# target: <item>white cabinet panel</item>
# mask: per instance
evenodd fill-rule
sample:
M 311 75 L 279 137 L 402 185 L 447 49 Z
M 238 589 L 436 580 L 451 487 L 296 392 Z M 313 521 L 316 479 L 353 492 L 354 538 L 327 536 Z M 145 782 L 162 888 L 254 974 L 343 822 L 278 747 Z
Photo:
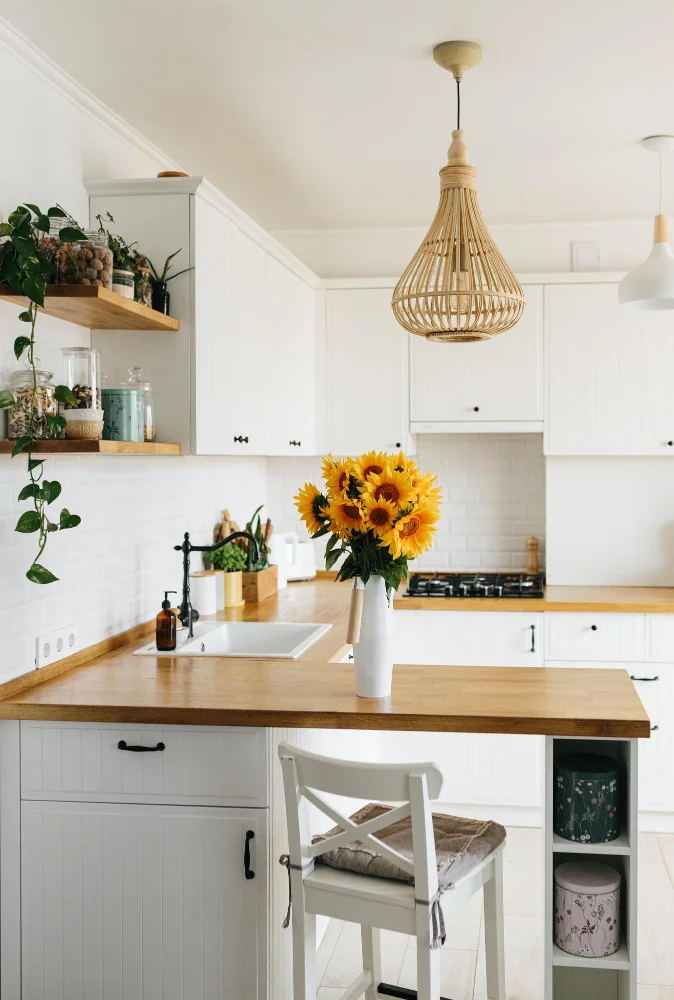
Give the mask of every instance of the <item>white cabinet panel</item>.
M 329 289 L 326 294 L 326 377 L 327 409 L 326 420 L 327 450 L 340 454 L 356 455 L 370 449 L 389 451 L 410 448 L 408 401 L 408 344 L 409 336 L 395 320 L 390 305 L 391 289 Z
M 671 391 L 670 374 L 674 361 L 674 319 L 666 312 L 646 312 L 622 308 L 618 305 L 616 284 L 566 284 L 546 287 L 546 349 L 548 413 L 546 424 L 546 452 L 559 455 L 657 455 L 674 454 L 674 446 L 667 443 L 674 440 L 674 395 Z
M 599 661 L 603 660 L 624 661 L 642 661 L 644 657 L 644 618 L 643 614 L 587 613 L 555 613 L 546 614 L 546 634 L 545 653 L 546 659 Z
M 646 628 L 646 660 L 656 662 L 674 662 L 674 615 L 660 614 L 647 614 L 645 618 Z
M 471 344 L 451 344 L 433 343 L 416 336 L 410 336 L 411 421 L 416 422 L 457 422 L 540 421 L 543 417 L 543 285 L 524 286 L 527 303 L 522 319 L 513 329 L 488 341 Z
M 23 1000 L 106 1000 L 113 997 L 149 1000 L 221 1000 L 229 996 L 249 1000 L 262 1000 L 265 985 L 266 867 L 266 811 L 184 807 L 25 802 L 22 808 L 22 900 Z M 251 865 L 256 877 L 249 880 L 244 877 L 244 848 L 247 830 L 252 830 Z
M 543 614 L 535 611 L 529 612 L 416 611 L 396 610 L 395 615 L 397 641 L 395 662 L 406 663 L 489 666 L 540 666 L 543 662 Z
M 134 726 L 22 721 L 21 726 L 22 798 L 85 801 L 165 802 L 239 806 L 266 806 L 268 801 L 266 766 L 266 730 L 247 728 Z M 165 750 L 153 752 L 133 752 L 117 748 L 121 739 L 131 746 L 164 744 Z

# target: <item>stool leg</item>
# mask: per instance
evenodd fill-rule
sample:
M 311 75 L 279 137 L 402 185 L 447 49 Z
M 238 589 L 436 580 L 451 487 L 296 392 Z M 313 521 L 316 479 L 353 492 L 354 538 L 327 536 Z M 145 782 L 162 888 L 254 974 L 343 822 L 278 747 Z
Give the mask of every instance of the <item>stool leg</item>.
M 361 925 L 362 957 L 364 971 L 372 971 L 372 982 L 365 992 L 365 1000 L 377 1000 L 377 988 L 381 980 L 380 933 L 379 928 L 374 928 L 367 925 Z
M 440 1000 L 440 951 L 431 949 L 431 936 L 430 913 L 429 906 L 416 906 L 416 918 L 417 932 L 416 936 L 417 966 L 417 1000 Z
M 494 859 L 492 876 L 484 886 L 484 913 L 487 996 L 490 1000 L 506 1000 L 505 979 L 503 889 L 503 854 L 499 853 Z
M 293 967 L 294 1000 L 316 1000 L 316 918 L 314 913 L 310 913 L 305 910 L 301 872 L 291 871 L 293 907 L 292 908 Z

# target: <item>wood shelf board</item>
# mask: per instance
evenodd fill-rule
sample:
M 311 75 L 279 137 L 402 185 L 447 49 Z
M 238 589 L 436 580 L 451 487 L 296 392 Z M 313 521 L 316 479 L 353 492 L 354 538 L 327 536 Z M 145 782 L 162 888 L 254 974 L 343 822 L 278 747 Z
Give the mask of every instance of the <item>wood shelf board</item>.
M 626 971 L 630 968 L 629 954 L 624 939 L 618 951 L 612 955 L 603 957 L 583 957 L 569 954 L 561 949 L 553 942 L 552 947 L 552 961 L 553 967 L 567 967 L 591 969 L 600 969 Z
M 138 442 L 91 440 L 41 440 L 34 443 L 33 454 L 125 454 L 148 455 L 181 455 L 181 447 L 178 443 L 160 442 Z M 2 440 L 0 444 L 0 455 L 11 454 L 14 444 L 12 440 Z
M 614 840 L 606 843 L 582 843 L 575 841 L 568 841 L 553 832 L 553 852 L 558 853 L 598 855 L 630 855 L 631 851 L 628 834 L 622 834 Z
M 46 292 L 44 312 L 56 317 L 90 329 L 166 331 L 177 331 L 180 327 L 179 321 L 173 317 L 167 316 L 103 287 L 75 285 L 48 285 Z M 23 296 L 16 294 L 6 284 L 0 284 L 0 298 L 25 307 L 28 300 Z

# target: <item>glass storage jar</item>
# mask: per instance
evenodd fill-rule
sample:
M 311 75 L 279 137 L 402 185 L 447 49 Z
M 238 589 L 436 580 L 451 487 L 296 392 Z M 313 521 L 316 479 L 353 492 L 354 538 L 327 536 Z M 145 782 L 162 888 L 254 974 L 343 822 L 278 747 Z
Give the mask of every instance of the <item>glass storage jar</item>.
M 113 254 L 108 246 L 107 235 L 94 230 L 83 230 L 87 240 L 78 242 L 60 244 L 59 249 L 56 254 L 56 283 L 97 286 L 112 289 Z
M 149 267 L 139 264 L 136 274 L 135 281 L 135 300 L 152 309 L 152 274 Z
M 129 373 L 129 378 L 121 382 L 121 388 L 128 389 L 134 389 L 142 391 L 144 396 L 144 441 L 153 443 L 156 439 L 156 418 L 152 384 L 144 379 L 144 368 L 137 366 L 133 366 L 128 369 Z
M 30 426 L 30 417 L 34 389 L 32 369 L 28 368 L 8 373 L 8 387 L 14 395 L 14 403 L 8 408 L 7 427 L 8 438 L 14 440 L 29 434 Z M 54 395 L 55 387 L 51 381 L 53 372 L 37 369 L 36 374 L 35 401 L 32 430 L 34 438 L 48 438 L 47 416 L 58 416 L 58 404 Z
M 101 410 L 101 402 L 100 349 L 85 347 L 62 348 L 64 364 L 64 384 L 72 391 L 78 402 L 77 408 L 65 403 L 65 409 L 79 408 Z

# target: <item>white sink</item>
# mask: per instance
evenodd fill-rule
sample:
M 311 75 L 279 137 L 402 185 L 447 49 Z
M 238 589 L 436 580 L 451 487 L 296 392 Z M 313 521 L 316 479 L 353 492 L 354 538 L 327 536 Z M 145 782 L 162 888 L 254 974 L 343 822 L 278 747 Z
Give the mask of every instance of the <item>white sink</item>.
M 155 641 L 136 650 L 133 654 L 157 657 L 202 656 L 295 659 L 331 628 L 331 624 L 271 622 L 199 622 L 194 625 L 194 638 L 187 639 L 187 629 L 179 631 L 176 650 L 166 652 L 157 651 Z

